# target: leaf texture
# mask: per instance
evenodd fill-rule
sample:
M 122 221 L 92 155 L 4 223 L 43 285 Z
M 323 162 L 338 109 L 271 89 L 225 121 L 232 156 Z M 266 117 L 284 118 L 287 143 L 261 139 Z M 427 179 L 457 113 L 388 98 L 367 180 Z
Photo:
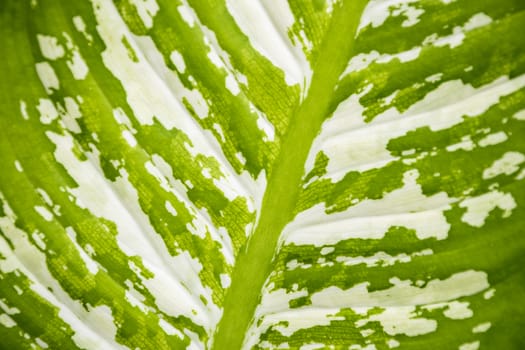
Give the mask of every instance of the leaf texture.
M 525 239 L 522 233 L 525 215 L 525 45 L 525 2 L 517 0 L 315 0 L 311 1 L 183 0 L 93 0 L 89 1 L 5 0 L 0 2 L 0 134 L 0 349 L 454 349 L 521 349 L 525 344 L 521 331 L 525 325 Z

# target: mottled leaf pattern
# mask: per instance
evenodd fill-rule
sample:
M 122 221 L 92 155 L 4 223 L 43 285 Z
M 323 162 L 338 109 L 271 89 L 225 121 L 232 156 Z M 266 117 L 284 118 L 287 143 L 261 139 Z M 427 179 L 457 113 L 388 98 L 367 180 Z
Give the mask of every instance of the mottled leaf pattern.
M 186 0 L 5 0 L 0 2 L 0 162 L 0 349 L 446 349 L 520 349 L 525 346 L 525 270 L 525 183 L 525 3 L 520 0 L 314 0 L 310 1 Z

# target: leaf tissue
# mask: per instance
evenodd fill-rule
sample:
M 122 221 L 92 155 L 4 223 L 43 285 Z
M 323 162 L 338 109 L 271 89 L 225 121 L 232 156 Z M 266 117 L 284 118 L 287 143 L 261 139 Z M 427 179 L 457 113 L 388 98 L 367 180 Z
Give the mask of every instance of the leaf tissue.
M 224 350 L 249 349 L 460 349 L 525 349 L 525 25 L 525 1 L 517 0 L 0 0 L 0 349 L 201 349 Z

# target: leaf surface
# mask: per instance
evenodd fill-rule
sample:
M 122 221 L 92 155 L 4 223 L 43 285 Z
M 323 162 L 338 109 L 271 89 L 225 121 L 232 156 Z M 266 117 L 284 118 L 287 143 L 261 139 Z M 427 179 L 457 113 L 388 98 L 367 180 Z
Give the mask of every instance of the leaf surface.
M 395 0 L 301 1 L 165 0 L 9 1 L 0 2 L 1 85 L 0 90 L 0 349 L 262 349 L 266 348 L 329 349 L 519 349 L 525 345 L 521 330 L 525 325 L 525 240 L 522 234 L 525 215 L 525 45 L 525 2 L 517 0 Z

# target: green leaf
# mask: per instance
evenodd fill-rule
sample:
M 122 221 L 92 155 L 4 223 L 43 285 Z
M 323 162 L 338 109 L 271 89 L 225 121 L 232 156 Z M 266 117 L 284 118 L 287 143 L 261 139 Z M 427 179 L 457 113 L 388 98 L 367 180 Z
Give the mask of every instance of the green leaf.
M 525 240 L 523 232 L 525 214 L 525 2 L 518 0 L 316 0 L 312 1 L 162 0 L 5 0 L 0 2 L 0 163 L 0 349 L 371 349 L 520 349 L 525 347 Z

